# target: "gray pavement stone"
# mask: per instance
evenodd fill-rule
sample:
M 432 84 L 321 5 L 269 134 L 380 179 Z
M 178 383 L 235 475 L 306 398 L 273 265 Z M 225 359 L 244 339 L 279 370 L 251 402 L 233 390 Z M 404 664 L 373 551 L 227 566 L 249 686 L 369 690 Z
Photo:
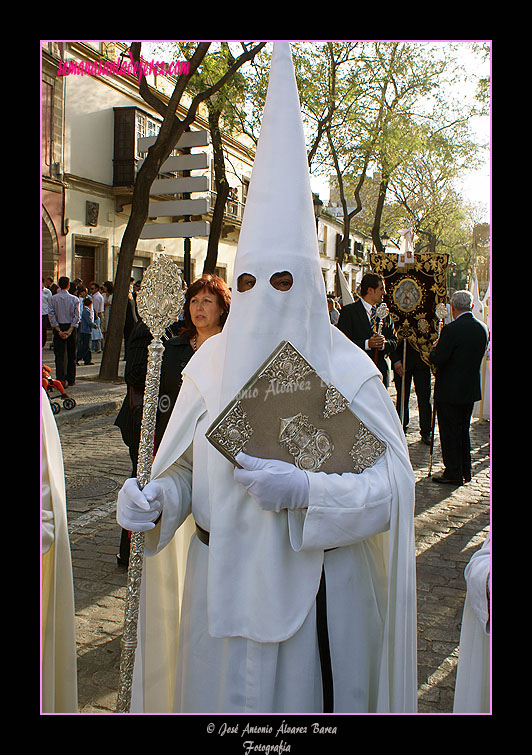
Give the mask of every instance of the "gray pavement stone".
M 113 422 L 125 394 L 125 384 L 102 384 L 93 379 L 99 367 L 79 369 L 76 385 L 70 389 L 80 406 L 86 403 L 96 407 L 93 414 L 60 412 L 57 417 L 64 458 L 69 528 L 73 564 L 77 631 L 79 712 L 84 713 L 111 713 L 115 711 L 119 678 L 120 644 L 123 628 L 127 572 L 116 560 L 121 530 L 115 520 L 116 494 L 131 470 L 128 452 Z M 407 441 L 416 479 L 415 533 L 416 541 L 418 624 L 418 702 L 420 714 L 452 713 L 460 631 L 465 592 L 464 568 L 474 552 L 481 546 L 488 531 L 490 518 L 490 422 L 474 420 L 471 427 L 474 474 L 472 482 L 459 488 L 434 484 L 428 477 L 430 461 L 428 447 L 420 441 L 416 400 L 413 393 L 410 402 L 410 424 Z M 441 468 L 437 428 L 432 469 L 433 474 Z M 392 385 L 389 393 L 395 401 L 395 393 Z

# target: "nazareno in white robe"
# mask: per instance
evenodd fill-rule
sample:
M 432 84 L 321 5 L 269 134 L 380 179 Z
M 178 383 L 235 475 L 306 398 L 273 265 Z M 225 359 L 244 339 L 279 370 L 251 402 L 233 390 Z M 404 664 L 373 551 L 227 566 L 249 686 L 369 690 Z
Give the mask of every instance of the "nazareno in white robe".
M 42 518 L 41 544 L 42 554 L 42 593 L 41 597 L 42 615 L 42 709 L 44 713 L 77 713 L 77 678 L 74 597 L 71 556 L 68 533 L 63 458 L 58 430 L 47 396 L 43 389 L 42 394 L 42 466 L 41 470 L 42 482 L 41 494 Z
M 233 271 L 234 283 L 243 272 L 255 277 L 254 287 L 243 293 L 233 286 L 230 312 L 222 332 L 206 341 L 185 367 L 182 388 L 153 464 L 152 477 L 164 485 L 163 514 L 155 529 L 146 533 L 138 648 L 134 673 L 131 710 L 242 713 L 323 711 L 315 620 L 316 598 L 324 569 L 327 589 L 328 623 L 336 712 L 411 712 L 416 710 L 416 639 L 414 527 L 414 478 L 398 416 L 373 362 L 330 323 L 319 254 L 302 120 L 290 44 L 275 42 L 267 96 Z M 233 465 L 205 440 L 205 431 L 282 340 L 289 340 L 327 384 L 334 384 L 363 422 L 388 446 L 382 459 L 359 475 L 309 474 L 310 497 L 308 510 L 265 512 L 233 478 Z M 288 291 L 277 291 L 270 283 L 275 272 L 290 272 L 293 283 Z M 194 521 L 211 535 L 208 547 L 192 536 Z
M 490 558 L 491 551 L 490 533 L 481 548 L 474 553 L 465 569 L 467 588 L 462 620 L 453 713 L 490 713 L 490 638 L 491 637 L 489 604 Z
M 209 445 L 204 435 L 214 418 L 209 411 L 209 400 L 195 381 L 210 368 L 224 342 L 218 335 L 208 340 L 185 369 L 183 384 L 171 420 L 153 464 L 152 477 L 164 486 L 163 516 L 156 528 L 147 533 L 131 712 L 222 712 L 226 713 L 321 712 L 322 692 L 315 619 L 315 600 L 323 565 L 326 578 L 329 637 L 336 712 L 416 712 L 416 638 L 414 537 L 413 526 L 414 480 L 397 414 L 372 361 L 334 328 L 332 335 L 339 355 L 352 369 L 351 409 L 388 447 L 379 462 L 359 475 L 310 474 L 309 510 L 266 512 L 233 481 L 231 464 Z M 193 519 L 212 536 L 207 547 L 194 534 Z M 233 491 L 247 499 L 240 503 L 236 517 L 228 507 Z M 191 535 L 182 603 L 185 555 Z M 296 580 L 287 572 L 295 562 Z M 231 528 L 224 529 L 224 508 Z M 225 572 L 229 579 L 216 579 Z M 219 473 L 225 465 L 229 474 Z

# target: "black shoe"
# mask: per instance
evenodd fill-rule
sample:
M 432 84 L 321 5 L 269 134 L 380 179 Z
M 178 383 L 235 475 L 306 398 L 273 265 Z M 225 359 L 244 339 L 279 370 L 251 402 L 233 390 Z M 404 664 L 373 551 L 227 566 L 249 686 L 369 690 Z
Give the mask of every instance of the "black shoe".
M 444 473 L 440 475 L 436 475 L 431 478 L 433 482 L 444 484 L 449 484 L 458 486 L 463 484 L 461 479 L 454 479 L 446 477 Z
M 422 442 L 426 445 L 430 446 L 431 442 L 431 436 L 429 435 L 421 436 L 421 437 Z

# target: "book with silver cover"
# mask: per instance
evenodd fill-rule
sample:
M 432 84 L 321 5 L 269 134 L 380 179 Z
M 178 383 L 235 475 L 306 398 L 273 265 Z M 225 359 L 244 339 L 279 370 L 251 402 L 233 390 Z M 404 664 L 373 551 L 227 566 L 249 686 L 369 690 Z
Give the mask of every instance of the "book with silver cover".
M 289 341 L 282 341 L 270 356 L 212 424 L 206 434 L 207 439 L 227 458 L 238 467 L 235 456 L 241 451 L 251 456 L 287 461 L 306 471 L 322 471 L 327 473 L 360 472 L 373 465 L 386 449 L 386 444 L 367 428 L 348 406 L 348 402 L 334 386 L 326 384 L 307 361 Z

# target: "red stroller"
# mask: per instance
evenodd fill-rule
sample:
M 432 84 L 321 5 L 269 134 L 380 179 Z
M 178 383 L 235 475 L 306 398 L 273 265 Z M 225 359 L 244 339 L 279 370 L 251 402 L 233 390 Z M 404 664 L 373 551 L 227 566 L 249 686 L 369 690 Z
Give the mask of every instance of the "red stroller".
M 76 406 L 75 400 L 67 396 L 61 381 L 51 379 L 51 368 L 43 364 L 42 367 L 42 385 L 46 392 L 50 401 L 51 408 L 54 415 L 58 413 L 61 408 L 58 400 L 52 400 L 63 398 L 63 407 L 68 411 Z M 55 393 L 58 392 L 59 396 Z

